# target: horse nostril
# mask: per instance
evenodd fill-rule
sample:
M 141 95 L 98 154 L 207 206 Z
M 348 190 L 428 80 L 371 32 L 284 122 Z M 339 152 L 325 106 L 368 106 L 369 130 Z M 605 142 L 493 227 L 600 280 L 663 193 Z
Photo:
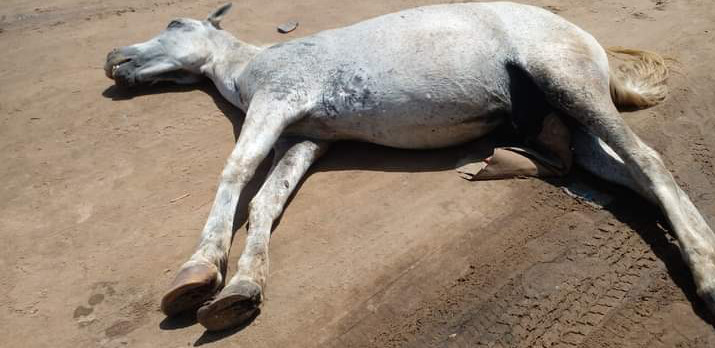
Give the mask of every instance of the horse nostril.
M 107 59 L 106 57 L 107 62 L 111 62 L 114 64 L 121 64 L 117 62 L 124 62 L 132 59 L 126 57 L 122 52 L 122 48 L 113 48 L 107 55 Z
M 115 56 L 119 53 L 119 49 L 117 48 L 113 48 L 107 55 L 107 56 L 106 60 L 109 61 Z

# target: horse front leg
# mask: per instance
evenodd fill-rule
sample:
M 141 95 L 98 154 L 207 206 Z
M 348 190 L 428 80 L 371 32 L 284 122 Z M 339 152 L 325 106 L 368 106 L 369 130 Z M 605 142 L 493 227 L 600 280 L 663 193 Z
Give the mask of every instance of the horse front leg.
M 198 309 L 198 321 L 209 330 L 220 330 L 241 324 L 253 316 L 262 301 L 269 267 L 268 248 L 273 223 L 281 215 L 289 197 L 309 168 L 330 146 L 328 142 L 300 139 L 286 139 L 277 143 L 274 164 L 268 177 L 258 193 L 250 203 L 248 235 L 245 248 L 238 262 L 238 271 L 213 302 Z
M 233 219 L 241 191 L 252 177 L 259 165 L 268 154 L 286 126 L 297 119 L 298 112 L 281 102 L 276 102 L 270 98 L 261 98 L 255 97 L 249 109 L 237 143 L 223 170 L 215 198 L 209 216 L 201 234 L 199 245 L 196 251 L 180 269 L 174 281 L 161 301 L 161 309 L 169 317 L 184 311 L 197 308 L 215 294 L 224 285 L 224 277 L 232 236 Z

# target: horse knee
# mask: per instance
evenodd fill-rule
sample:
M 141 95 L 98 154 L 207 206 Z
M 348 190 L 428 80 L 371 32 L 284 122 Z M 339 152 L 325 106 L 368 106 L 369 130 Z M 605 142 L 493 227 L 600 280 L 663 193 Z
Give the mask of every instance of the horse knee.
M 632 146 L 625 147 L 625 158 L 630 157 L 630 159 L 642 171 L 646 178 L 641 178 L 642 180 L 651 181 L 657 184 L 660 175 L 670 175 L 660 154 L 652 148 L 641 141 L 638 137 L 633 134 L 634 141 Z
M 639 145 L 635 151 L 635 156 L 643 162 L 652 167 L 665 167 L 664 161 L 659 153 L 655 150 L 641 141 L 639 141 Z
M 245 169 L 243 169 L 239 166 L 234 163 L 229 162 L 224 168 L 221 174 L 221 183 L 226 184 L 233 184 L 241 182 L 246 182 L 241 179 L 245 179 Z
M 228 184 L 245 184 L 251 179 L 255 172 L 255 168 L 257 168 L 261 161 L 250 158 L 238 158 L 240 159 L 229 158 L 221 174 L 221 182 Z

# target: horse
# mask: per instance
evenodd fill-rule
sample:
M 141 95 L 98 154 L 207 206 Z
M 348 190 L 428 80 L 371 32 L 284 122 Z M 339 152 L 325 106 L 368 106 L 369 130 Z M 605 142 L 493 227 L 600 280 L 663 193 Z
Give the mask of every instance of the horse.
M 665 100 L 667 69 L 661 57 L 651 52 L 625 49 L 614 50 L 634 57 L 630 63 L 611 70 L 606 50 L 588 33 L 559 16 L 541 8 L 508 2 L 433 5 L 406 10 L 274 45 L 257 46 L 241 41 L 219 26 L 232 4 L 219 7 L 204 20 L 181 18 L 173 20 L 158 35 L 145 42 L 114 49 L 107 56 L 104 72 L 117 86 L 134 87 L 164 81 L 189 85 L 208 77 L 225 99 L 245 112 L 245 120 L 236 143 L 221 174 L 216 195 L 197 248 L 179 270 L 160 303 L 167 317 L 195 309 L 198 321 L 208 330 L 220 330 L 243 324 L 256 314 L 263 300 L 269 265 L 268 249 L 272 226 L 304 174 L 336 141 L 355 140 L 399 148 L 420 149 L 447 147 L 480 138 L 503 124 L 511 125 L 533 144 L 529 149 L 513 148 L 498 149 L 469 175 L 474 179 L 503 178 L 518 175 L 565 175 L 572 161 L 601 178 L 630 188 L 663 210 L 676 235 L 684 259 L 691 270 L 699 294 L 711 311 L 715 311 L 715 235 L 700 212 L 677 184 L 657 152 L 645 144 L 623 121 L 618 108 L 646 108 Z M 246 245 L 240 257 L 236 274 L 226 282 L 226 270 L 235 211 L 241 192 L 271 150 L 274 154 L 273 167 L 249 206 L 249 221 Z

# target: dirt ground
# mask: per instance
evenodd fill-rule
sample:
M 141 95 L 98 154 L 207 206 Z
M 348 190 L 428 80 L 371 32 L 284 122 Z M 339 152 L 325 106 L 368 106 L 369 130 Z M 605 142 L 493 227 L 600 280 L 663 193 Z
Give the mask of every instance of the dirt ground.
M 249 326 L 218 334 L 207 333 L 189 316 L 167 321 L 159 310 L 159 299 L 177 269 L 193 251 L 210 206 L 222 166 L 233 144 L 241 116 L 206 83 L 195 88 L 157 87 L 130 94 L 118 92 L 101 71 L 105 55 L 111 48 L 144 40 L 159 32 L 173 16 L 202 18 L 222 1 L 4 0 L 0 6 L 0 338 L 2 347 L 169 347 L 189 346 L 292 347 L 474 346 L 507 347 L 576 346 L 583 347 L 715 347 L 714 317 L 706 312 L 661 213 L 626 190 L 604 184 L 582 172 L 548 182 L 533 179 L 475 183 L 462 180 L 453 171 L 459 157 L 488 148 L 491 140 L 435 151 L 403 151 L 350 142 L 336 146 L 314 168 L 286 210 L 271 240 L 271 275 L 261 313 Z M 639 134 L 663 155 L 666 163 L 706 217 L 715 227 L 715 8 L 710 0 L 548 0 L 528 2 L 551 9 L 592 33 L 605 46 L 619 45 L 654 50 L 674 59 L 670 99 L 656 108 L 623 115 Z M 223 26 L 246 41 L 257 43 L 279 42 L 429 1 L 274 1 L 240 0 Z M 562 187 L 594 189 L 606 207 L 593 206 L 566 194 Z M 300 21 L 299 29 L 287 36 L 276 33 L 275 26 L 292 19 Z M 237 231 L 230 263 L 232 273 L 240 250 L 245 228 Z M 238 214 L 245 217 L 246 197 Z

